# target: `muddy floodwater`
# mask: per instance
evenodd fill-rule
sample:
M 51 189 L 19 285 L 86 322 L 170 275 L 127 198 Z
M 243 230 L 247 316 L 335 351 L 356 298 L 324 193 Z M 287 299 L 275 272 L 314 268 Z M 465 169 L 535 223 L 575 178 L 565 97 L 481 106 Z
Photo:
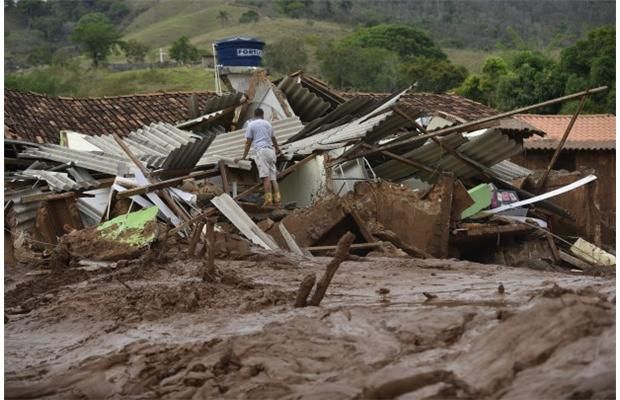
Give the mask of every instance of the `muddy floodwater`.
M 421 260 L 406 258 L 366 258 L 341 264 L 320 307 L 293 308 L 298 285 L 309 271 L 320 277 L 330 257 L 298 258 L 281 254 L 265 255 L 246 261 L 217 261 L 222 283 L 202 283 L 198 277 L 200 260 L 149 259 L 91 271 L 70 268 L 41 275 L 25 275 L 32 269 L 7 267 L 5 277 L 5 398 L 94 399 L 271 399 L 390 399 L 615 399 L 615 275 L 602 277 L 445 260 Z

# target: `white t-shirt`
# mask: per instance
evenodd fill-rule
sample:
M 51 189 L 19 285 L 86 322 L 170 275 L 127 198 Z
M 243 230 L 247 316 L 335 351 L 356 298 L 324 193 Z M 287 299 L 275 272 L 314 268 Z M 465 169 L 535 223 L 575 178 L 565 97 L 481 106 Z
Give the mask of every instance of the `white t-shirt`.
M 263 119 L 259 118 L 249 122 L 246 130 L 245 135 L 246 139 L 252 140 L 252 145 L 255 151 L 264 148 L 272 148 L 273 146 L 272 140 L 273 134 L 273 128 L 271 124 L 267 121 Z

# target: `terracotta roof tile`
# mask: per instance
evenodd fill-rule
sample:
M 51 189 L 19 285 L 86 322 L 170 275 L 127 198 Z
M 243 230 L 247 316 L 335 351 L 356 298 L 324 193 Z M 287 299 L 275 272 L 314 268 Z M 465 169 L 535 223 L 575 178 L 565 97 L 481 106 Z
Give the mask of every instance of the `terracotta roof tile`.
M 564 146 L 568 150 L 614 150 L 616 147 L 616 119 L 615 115 L 609 114 L 594 114 L 590 115 L 579 115 L 572 129 Z M 520 114 L 515 117 L 534 126 L 547 134 L 544 138 L 536 137 L 532 137 L 526 140 L 524 144 L 526 149 L 548 150 L 555 150 L 561 139 L 571 119 L 572 115 L 552 115 Z
M 496 115 L 497 111 L 480 103 L 474 101 L 454 94 L 416 93 L 407 93 L 400 99 L 399 103 L 408 107 L 420 109 L 430 112 L 438 112 L 443 114 L 456 122 L 467 122 L 491 116 Z M 379 100 L 386 98 L 391 93 L 378 93 L 340 92 L 339 94 L 348 99 L 355 96 L 369 96 Z
M 208 99 L 216 95 L 211 92 L 160 93 L 93 98 L 54 97 L 28 92 L 5 89 L 4 95 L 5 119 L 5 138 L 17 139 L 36 142 L 59 143 L 59 130 L 72 130 L 87 134 L 97 135 L 115 133 L 125 135 L 147 124 L 159 122 L 175 123 L 188 119 L 188 99 L 192 94 L 196 94 L 199 108 L 204 109 Z

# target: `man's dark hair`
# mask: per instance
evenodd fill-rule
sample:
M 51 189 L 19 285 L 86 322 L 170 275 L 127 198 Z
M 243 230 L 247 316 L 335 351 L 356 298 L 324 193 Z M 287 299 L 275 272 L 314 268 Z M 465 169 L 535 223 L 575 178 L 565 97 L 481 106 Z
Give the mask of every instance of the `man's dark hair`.
M 263 108 L 256 108 L 254 112 L 254 116 L 257 117 L 264 117 L 264 113 L 262 109 Z

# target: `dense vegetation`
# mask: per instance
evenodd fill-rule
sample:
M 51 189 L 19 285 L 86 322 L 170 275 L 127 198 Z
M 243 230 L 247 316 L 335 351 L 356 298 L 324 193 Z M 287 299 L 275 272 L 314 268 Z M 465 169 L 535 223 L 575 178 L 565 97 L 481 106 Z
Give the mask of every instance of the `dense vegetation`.
M 212 76 L 197 68 L 177 68 L 173 70 L 145 70 L 111 73 L 101 68 L 108 62 L 144 63 L 157 61 L 161 47 L 167 59 L 185 65 L 199 62 L 201 56 L 209 53 L 213 40 L 233 35 L 258 36 L 266 41 L 264 64 L 276 76 L 302 69 L 319 75 L 335 87 L 348 90 L 385 92 L 412 85 L 414 90 L 442 92 L 452 90 L 501 110 L 509 109 L 604 84 L 613 89 L 588 100 L 586 112 L 613 112 L 615 108 L 615 27 L 600 25 L 604 22 L 614 22 L 614 3 L 605 0 L 592 2 L 568 0 L 561 2 L 504 1 L 501 8 L 491 5 L 489 0 L 417 0 L 413 8 L 409 2 L 330 0 L 174 0 L 146 2 L 139 0 L 75 0 L 69 1 L 5 0 L 5 71 L 21 70 L 5 76 L 6 87 L 63 95 L 123 94 L 142 91 L 197 89 L 212 86 Z M 551 113 L 572 111 L 576 104 L 567 104 L 542 110 Z
M 510 52 L 505 57 L 491 57 L 486 60 L 481 75 L 470 75 L 458 90 L 460 94 L 502 110 L 511 109 L 598 86 L 606 85 L 611 88 L 608 92 L 591 97 L 587 102 L 584 109 L 587 112 L 615 112 L 615 28 L 611 26 L 604 26 L 591 31 L 585 38 L 562 50 L 559 62 L 537 51 L 526 50 Z M 567 104 L 548 107 L 545 111 L 551 113 L 573 111 L 574 103 Z

